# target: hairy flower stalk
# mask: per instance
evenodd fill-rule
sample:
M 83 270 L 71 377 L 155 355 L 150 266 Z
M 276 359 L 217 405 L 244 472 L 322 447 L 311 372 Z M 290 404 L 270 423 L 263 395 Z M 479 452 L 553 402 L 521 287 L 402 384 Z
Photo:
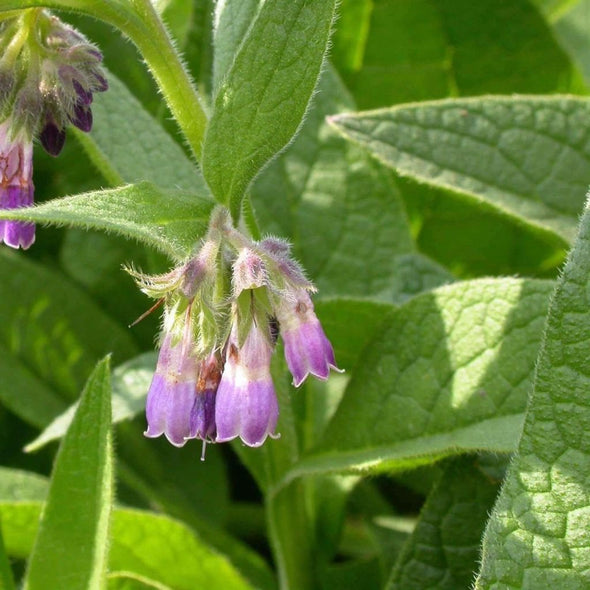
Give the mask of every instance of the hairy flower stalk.
M 105 91 L 109 86 L 101 66 L 102 54 L 85 37 L 45 10 L 38 8 L 21 10 L 17 15 L 0 21 L 0 209 L 13 209 L 31 206 L 33 202 L 32 159 L 34 137 L 38 139 L 49 155 L 57 156 L 63 148 L 67 125 L 71 124 L 86 132 L 90 131 L 92 124 L 91 104 L 93 100 L 93 93 Z M 0 241 L 12 247 L 27 249 L 35 240 L 35 224 L 3 220 L 0 224 Z
M 310 294 L 314 289 L 298 263 L 292 258 L 289 245 L 280 239 L 270 238 L 255 242 L 232 226 L 228 212 L 219 207 L 212 216 L 208 233 L 200 248 L 189 260 L 164 275 L 149 276 L 130 270 L 145 294 L 164 302 L 164 323 L 159 360 L 148 396 L 146 413 L 148 423 L 147 436 L 165 435 L 174 445 L 181 446 L 187 439 L 198 438 L 206 442 L 224 442 L 239 438 L 247 446 L 258 447 L 269 437 L 276 438 L 279 408 L 270 369 L 271 361 L 279 335 L 283 338 L 286 361 L 297 388 L 310 375 L 326 380 L 331 370 L 337 370 L 333 350 L 315 314 Z

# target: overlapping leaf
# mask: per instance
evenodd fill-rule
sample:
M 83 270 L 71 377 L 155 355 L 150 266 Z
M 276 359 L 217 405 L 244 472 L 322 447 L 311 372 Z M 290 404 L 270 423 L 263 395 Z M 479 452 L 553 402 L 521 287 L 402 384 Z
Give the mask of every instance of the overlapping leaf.
M 482 567 L 476 589 L 508 588 L 531 590 L 539 588 L 582 589 L 588 586 L 590 531 L 590 496 L 588 485 L 590 474 L 590 445 L 587 434 L 590 421 L 590 407 L 588 401 L 588 385 L 590 377 L 587 348 L 590 337 L 590 311 L 588 305 L 590 282 L 590 211 L 587 207 L 582 219 L 579 233 L 550 305 L 543 344 L 539 357 L 532 396 L 527 411 L 523 434 L 518 446 L 518 452 L 508 471 L 507 478 L 485 534 Z
M 543 281 L 507 279 L 490 279 L 458 283 L 418 296 L 389 314 L 380 330 L 360 358 L 344 397 L 320 445 L 291 472 L 291 476 L 320 471 L 409 466 L 450 454 L 480 449 L 495 451 L 513 451 L 519 435 L 526 401 L 531 382 L 552 283 Z
M 453 100 L 404 106 L 359 114 L 334 116 L 331 121 L 343 134 L 366 148 L 380 160 L 402 174 L 434 186 L 458 190 L 467 198 L 477 201 L 484 200 L 523 223 L 527 223 L 557 234 L 565 241 L 571 241 L 583 203 L 583 196 L 590 181 L 590 149 L 585 139 L 590 118 L 590 103 L 583 99 L 561 97 L 551 98 L 520 97 L 510 98 L 497 97 L 467 100 Z

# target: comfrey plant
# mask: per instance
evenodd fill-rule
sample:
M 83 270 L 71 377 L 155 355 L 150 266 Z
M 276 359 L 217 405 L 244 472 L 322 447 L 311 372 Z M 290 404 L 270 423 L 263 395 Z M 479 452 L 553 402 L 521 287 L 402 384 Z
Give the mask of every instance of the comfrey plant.
M 225 442 L 238 437 L 248 446 L 259 447 L 269 435 L 274 438 L 279 409 L 271 375 L 271 360 L 279 334 L 283 337 L 286 361 L 298 388 L 309 374 L 326 381 L 331 369 L 336 369 L 333 349 L 316 317 L 309 293 L 315 289 L 291 255 L 289 244 L 274 237 L 255 242 L 234 228 L 227 210 L 221 208 L 213 213 L 208 233 L 196 253 L 186 262 L 164 275 L 149 276 L 130 269 L 142 291 L 164 304 L 164 321 L 157 367 L 148 394 L 146 411 L 148 424 L 146 436 L 155 437 L 164 434 L 173 445 L 183 446 L 188 439 L 198 438 L 205 442 Z M 223 287 L 231 283 L 231 293 Z
M 94 92 L 103 92 L 109 87 L 100 65 L 103 55 L 84 36 L 45 10 L 32 9 L 15 14 L 0 15 L 0 209 L 14 209 L 32 206 L 34 196 L 33 173 L 33 139 L 38 138 L 44 149 L 54 157 L 61 152 L 65 141 L 67 124 L 72 124 L 86 133 L 92 129 L 91 105 Z M 35 224 L 16 221 L 0 221 L 0 241 L 11 247 L 28 249 L 35 240 Z
M 585 590 L 590 587 L 590 361 L 590 216 L 584 195 L 590 183 L 590 35 L 581 0 L 0 0 L 0 305 L 0 589 L 5 590 L 161 589 L 254 590 Z

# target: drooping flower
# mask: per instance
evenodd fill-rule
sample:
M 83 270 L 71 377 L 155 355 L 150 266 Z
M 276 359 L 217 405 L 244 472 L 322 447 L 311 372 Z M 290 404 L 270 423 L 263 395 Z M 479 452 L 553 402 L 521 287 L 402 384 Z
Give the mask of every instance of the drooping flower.
M 187 439 L 195 437 L 191 416 L 197 400 L 198 362 L 193 353 L 190 337 L 183 337 L 180 341 L 174 342 L 173 334 L 167 333 L 164 337 L 160 351 L 157 366 L 148 393 L 146 407 L 146 415 L 148 426 L 145 435 L 151 438 L 164 434 L 173 445 L 180 447 L 184 445 Z
M 8 124 L 4 123 L 0 125 L 0 209 L 15 209 L 32 205 L 34 189 L 32 178 L 32 143 L 21 137 L 13 138 Z M 16 221 L 0 221 L 0 242 L 12 247 L 27 249 L 32 245 L 35 239 L 35 226 L 31 223 Z
M 278 404 L 270 371 L 270 364 L 273 351 L 269 326 L 262 327 L 253 322 L 243 344 L 239 346 L 238 329 L 238 322 L 235 322 L 227 345 L 225 364 L 217 392 L 215 414 L 217 433 L 216 442 L 224 442 L 239 437 L 247 446 L 256 447 L 262 445 L 268 436 L 274 437 L 279 411 Z
M 292 298 L 280 299 L 275 311 L 284 345 L 286 362 L 293 377 L 293 386 L 299 387 L 309 374 L 325 381 L 328 377 L 331 369 L 339 370 L 336 365 L 333 349 L 323 330 L 322 326 L 315 313 L 311 298 L 305 289 L 294 290 Z
M 19 11 L 16 16 L 4 19 L 0 23 L 0 172 L 0 209 L 14 209 L 31 206 L 33 202 L 32 162 L 33 138 L 38 137 L 41 144 L 50 155 L 57 156 L 63 147 L 68 122 L 85 131 L 90 131 L 92 124 L 91 104 L 94 92 L 102 92 L 109 87 L 100 65 L 103 56 L 87 39 L 47 11 L 37 7 Z M 31 223 L 0 221 L 0 241 L 15 248 L 29 248 L 35 239 L 35 226 Z

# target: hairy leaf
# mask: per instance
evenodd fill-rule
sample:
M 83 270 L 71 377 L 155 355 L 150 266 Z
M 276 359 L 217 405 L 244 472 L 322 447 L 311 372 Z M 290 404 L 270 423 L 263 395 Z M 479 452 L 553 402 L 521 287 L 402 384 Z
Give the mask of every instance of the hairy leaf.
M 234 215 L 238 213 L 247 186 L 265 164 L 292 139 L 301 123 L 319 76 L 334 16 L 334 0 L 311 2 L 304 0 L 276 0 L 263 5 L 242 44 L 215 97 L 213 112 L 206 133 L 203 150 L 203 172 L 217 200 L 232 207 Z
M 458 283 L 418 296 L 391 312 L 359 360 L 344 397 L 319 446 L 295 468 L 291 476 L 310 472 L 370 468 L 400 468 L 427 462 L 441 456 L 479 449 L 502 452 L 513 450 L 519 435 L 528 391 L 530 386 L 552 283 L 542 281 L 507 279 L 489 279 Z
M 345 136 L 365 147 L 380 160 L 404 175 L 435 186 L 457 190 L 473 201 L 484 200 L 506 214 L 560 236 L 565 241 L 570 241 L 574 235 L 578 216 L 583 206 L 583 196 L 590 180 L 590 148 L 585 140 L 590 120 L 590 101 L 572 98 L 499 97 L 466 100 L 453 100 L 399 107 L 371 112 L 333 117 L 331 121 Z
M 498 588 L 531 590 L 539 588 L 582 589 L 588 585 L 590 522 L 588 479 L 590 475 L 590 445 L 587 434 L 590 423 L 590 408 L 588 402 L 588 385 L 590 377 L 587 349 L 590 332 L 590 311 L 588 305 L 590 282 L 590 211 L 587 207 L 581 222 L 580 230 L 550 305 L 543 344 L 539 356 L 533 389 L 517 454 L 509 469 L 506 481 L 485 534 L 481 572 L 476 587 L 480 589 L 494 589 Z
M 32 208 L 0 211 L 0 219 L 16 219 L 84 227 L 89 227 L 116 232 L 127 237 L 136 239 L 148 245 L 155 247 L 174 259 L 183 259 L 191 252 L 200 237 L 204 234 L 213 203 L 209 198 L 198 197 L 193 194 L 162 189 L 148 182 L 140 183 L 53 200 Z
M 24 586 L 25 590 L 56 588 L 68 588 L 72 590 L 91 590 L 103 588 L 106 577 L 107 548 L 113 484 L 112 447 L 110 430 L 111 424 L 111 396 L 109 364 L 108 359 L 98 364 L 90 378 L 82 395 L 76 415 L 64 439 L 56 460 L 47 501 L 29 563 Z

